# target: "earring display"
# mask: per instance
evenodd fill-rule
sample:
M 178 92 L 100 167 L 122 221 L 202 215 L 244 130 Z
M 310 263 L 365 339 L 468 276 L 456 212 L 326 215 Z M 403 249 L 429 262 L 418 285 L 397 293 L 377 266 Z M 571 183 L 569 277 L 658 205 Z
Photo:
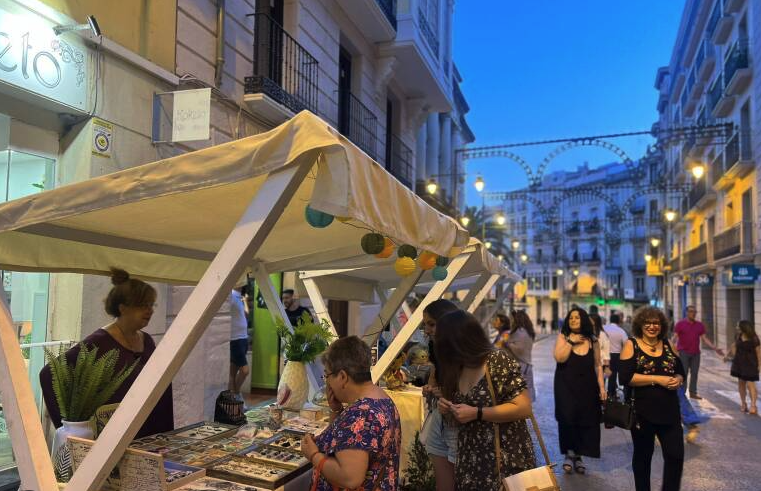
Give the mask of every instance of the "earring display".
M 282 485 L 287 477 L 292 471 L 292 469 L 235 455 L 229 459 L 215 464 L 208 468 L 208 476 L 239 482 L 245 484 L 265 486 L 269 488 L 276 488 Z
M 194 482 L 177 489 L 176 491 L 264 491 L 260 488 L 234 482 L 207 477 L 204 477 Z
M 237 426 L 206 422 L 188 426 L 175 431 L 173 434 L 182 438 L 189 438 L 195 440 L 205 440 L 217 437 L 228 436 L 232 435 L 238 428 Z
M 285 449 L 264 445 L 246 453 L 246 457 L 294 469 L 310 464 L 306 458 L 299 453 Z
M 301 451 L 301 441 L 302 435 L 297 433 L 284 431 L 276 434 L 273 439 L 267 442 L 268 445 L 296 451 Z
M 283 421 L 282 426 L 283 429 L 300 433 L 311 433 L 316 435 L 322 433 L 329 424 L 323 420 L 313 420 L 302 417 L 295 417 Z

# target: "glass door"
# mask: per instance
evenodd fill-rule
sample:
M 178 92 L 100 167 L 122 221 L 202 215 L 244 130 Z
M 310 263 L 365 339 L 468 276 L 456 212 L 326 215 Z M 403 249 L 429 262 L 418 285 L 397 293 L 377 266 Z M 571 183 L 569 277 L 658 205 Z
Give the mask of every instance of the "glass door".
M 39 409 L 42 405 L 41 391 L 39 385 L 39 373 L 44 364 L 44 348 L 39 345 L 47 340 L 47 318 L 49 273 L 28 273 L 9 271 L 0 271 L 0 292 L 10 307 L 12 317 L 19 341 L 22 346 L 22 354 L 25 360 L 36 401 Z M 0 151 L 0 202 L 16 199 L 54 187 L 54 168 L 55 160 L 27 153 L 10 150 Z M 6 422 L 2 410 L 2 401 L 0 397 L 0 471 L 15 466 Z

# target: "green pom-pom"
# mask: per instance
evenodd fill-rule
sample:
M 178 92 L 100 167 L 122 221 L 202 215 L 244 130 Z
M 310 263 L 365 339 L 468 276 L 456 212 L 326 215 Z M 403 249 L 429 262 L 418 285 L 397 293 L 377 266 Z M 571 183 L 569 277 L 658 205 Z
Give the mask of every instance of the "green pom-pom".
M 438 256 L 436 260 L 436 266 L 444 267 L 448 265 L 449 261 L 448 257 L 442 256 Z
M 373 233 L 368 233 L 363 236 L 361 240 L 361 246 L 363 250 L 366 254 L 373 255 L 381 253 L 385 247 L 385 238 L 381 234 Z
M 334 221 L 334 216 L 311 208 L 308 204 L 305 210 L 305 216 L 306 220 L 312 227 L 319 228 L 324 228 L 330 225 Z
M 441 266 L 437 266 L 433 268 L 432 273 L 434 280 L 439 281 L 444 280 L 447 276 L 448 273 L 446 268 Z
M 413 246 L 408 244 L 404 244 L 398 248 L 397 253 L 398 257 L 408 257 L 414 260 L 417 258 L 417 249 Z

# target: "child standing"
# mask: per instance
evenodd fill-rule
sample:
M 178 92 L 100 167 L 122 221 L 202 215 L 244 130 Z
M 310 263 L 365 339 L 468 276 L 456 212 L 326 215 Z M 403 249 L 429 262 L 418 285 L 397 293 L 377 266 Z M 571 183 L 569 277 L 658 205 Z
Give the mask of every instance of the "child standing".
M 750 414 L 757 414 L 757 391 L 755 382 L 759 380 L 759 368 L 761 364 L 761 344 L 752 323 L 746 320 L 741 320 L 737 325 L 739 333 L 729 352 L 728 357 L 734 356 L 731 366 L 731 376 L 738 378 L 738 387 L 741 400 L 741 410 Z M 750 396 L 750 406 L 746 406 L 746 391 Z

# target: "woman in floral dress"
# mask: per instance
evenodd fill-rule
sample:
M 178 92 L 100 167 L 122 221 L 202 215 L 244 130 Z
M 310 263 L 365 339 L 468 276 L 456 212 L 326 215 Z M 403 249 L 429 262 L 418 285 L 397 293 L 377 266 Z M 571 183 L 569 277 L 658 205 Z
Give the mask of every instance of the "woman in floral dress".
M 401 449 L 401 426 L 399 414 L 393 402 L 382 389 L 372 383 L 370 370 L 371 360 L 370 348 L 357 336 L 349 336 L 335 341 L 323 356 L 327 396 L 331 409 L 331 425 L 316 438 L 307 433 L 302 441 L 302 453 L 314 466 L 312 490 L 329 491 L 339 489 L 370 491 L 394 491 L 398 489 L 399 473 L 399 456 Z
M 492 346 L 476 318 L 467 312 L 457 311 L 444 316 L 437 322 L 436 357 L 448 363 L 442 365 L 439 379 L 444 397 L 439 400 L 439 411 L 453 416 L 461 425 L 458 436 L 458 452 L 455 470 L 456 490 L 500 490 L 502 478 L 533 468 L 536 464 L 532 442 L 525 420 L 531 415 L 532 409 L 526 383 L 520 374 L 519 364 L 507 353 Z M 499 431 L 499 447 L 496 443 L 495 431 Z

